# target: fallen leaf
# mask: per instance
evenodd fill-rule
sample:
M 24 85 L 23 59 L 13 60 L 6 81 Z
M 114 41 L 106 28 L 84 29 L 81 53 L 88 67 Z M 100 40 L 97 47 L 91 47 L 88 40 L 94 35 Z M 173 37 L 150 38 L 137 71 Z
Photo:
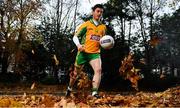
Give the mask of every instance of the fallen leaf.
M 149 40 L 149 45 L 150 43 L 151 47 L 153 47 L 157 46 L 160 42 L 160 38 L 156 36 L 153 36 L 151 40 Z
M 166 77 L 164 74 L 161 74 L 160 77 L 162 79 Z
M 133 58 L 133 54 L 132 53 L 128 53 L 130 54 L 126 57 L 125 57 L 123 61 L 120 62 L 122 63 L 120 68 L 119 69 L 120 75 L 125 79 L 126 79 L 130 80 L 132 87 L 136 89 L 138 92 L 138 80 L 142 79 L 141 78 L 140 73 L 139 74 L 140 69 L 136 69 L 133 64 L 133 60 L 134 62 Z
M 58 104 L 59 108 L 60 107 L 66 108 L 67 106 L 67 100 L 64 98 L 62 98 L 60 102 Z
M 35 81 L 31 86 L 31 90 L 33 90 L 35 87 Z
M 141 60 L 140 58 L 140 63 L 145 64 L 146 64 L 146 61 L 143 57 Z
M 53 98 L 47 94 L 45 94 L 42 96 L 42 100 L 41 104 L 43 104 L 47 107 L 53 107 L 55 103 L 53 100 Z
M 35 54 L 34 50 L 32 50 L 32 54 Z
M 53 58 L 55 61 L 55 65 L 59 65 L 59 61 L 56 56 L 54 53 Z
M 24 99 L 25 99 L 27 95 L 26 95 L 25 91 L 22 97 Z
M 81 102 L 77 104 L 78 107 L 83 108 L 90 108 L 90 106 L 82 102 Z

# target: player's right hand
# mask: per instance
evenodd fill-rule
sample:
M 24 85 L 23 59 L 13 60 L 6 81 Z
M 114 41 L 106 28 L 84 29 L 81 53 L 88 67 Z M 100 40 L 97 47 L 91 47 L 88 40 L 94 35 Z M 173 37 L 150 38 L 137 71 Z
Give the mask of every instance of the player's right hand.
M 77 44 L 78 51 L 82 52 L 83 51 L 85 50 L 83 45 L 79 44 L 78 46 Z

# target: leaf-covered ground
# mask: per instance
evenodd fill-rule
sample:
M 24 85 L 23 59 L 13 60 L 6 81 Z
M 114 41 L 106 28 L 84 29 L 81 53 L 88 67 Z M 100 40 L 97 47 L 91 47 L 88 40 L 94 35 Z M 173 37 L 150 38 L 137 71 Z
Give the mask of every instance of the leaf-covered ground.
M 29 87 L 14 87 L 14 91 L 13 88 L 6 88 L 6 86 L 3 86 L 1 90 L 0 103 L 0 107 L 58 107 L 66 107 L 70 108 L 89 107 L 103 107 L 101 108 L 108 107 L 158 107 L 180 107 L 180 86 L 175 87 L 167 89 L 166 91 L 160 92 L 141 92 L 143 91 L 135 92 L 120 92 L 122 91 L 116 92 L 100 92 L 100 95 L 103 97 L 99 99 L 94 98 L 90 96 L 90 92 L 83 92 L 83 91 L 76 93 L 70 98 L 65 98 L 63 93 L 65 93 L 61 91 L 66 89 L 60 86 L 59 87 L 49 86 L 39 86 L 33 85 L 28 88 Z M 39 89 L 36 88 L 41 88 Z

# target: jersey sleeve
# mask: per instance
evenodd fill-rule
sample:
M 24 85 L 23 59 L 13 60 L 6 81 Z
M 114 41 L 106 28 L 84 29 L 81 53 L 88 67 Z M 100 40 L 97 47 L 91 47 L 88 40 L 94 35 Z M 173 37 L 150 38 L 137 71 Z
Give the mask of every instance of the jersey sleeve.
M 88 24 L 84 23 L 82 24 L 81 24 L 79 28 L 76 30 L 75 35 L 75 36 L 82 37 L 86 34 L 87 29 L 87 25 Z
M 103 31 L 101 35 L 104 36 L 107 34 L 107 29 L 106 25 L 103 25 Z
M 103 35 L 103 36 L 107 34 L 107 28 L 105 24 L 104 26 L 104 31 L 105 31 Z
M 84 44 L 85 43 L 85 39 L 87 30 L 87 26 L 86 22 L 80 25 L 80 26 L 75 33 L 75 36 L 77 36 L 81 44 Z

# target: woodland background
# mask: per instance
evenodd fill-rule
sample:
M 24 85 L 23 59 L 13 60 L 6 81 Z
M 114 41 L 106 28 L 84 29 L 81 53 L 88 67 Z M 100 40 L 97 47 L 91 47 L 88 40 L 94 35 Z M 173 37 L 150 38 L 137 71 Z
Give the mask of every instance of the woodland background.
M 164 91 L 171 87 L 178 87 L 180 83 L 179 81 L 180 75 L 180 42 L 180 15 L 179 0 L 168 1 L 160 0 L 108 0 L 104 5 L 105 9 L 102 20 L 106 25 L 108 29 L 107 34 L 112 36 L 115 40 L 115 46 L 109 50 L 103 50 L 101 51 L 103 73 L 102 78 L 101 89 L 107 91 L 132 91 L 136 90 L 155 91 Z M 0 11 L 0 60 L 0 80 L 2 87 L 1 91 L 5 90 L 9 87 L 16 87 L 22 84 L 24 86 L 20 87 L 23 91 L 23 87 L 32 88 L 29 92 L 35 88 L 33 87 L 37 84 L 47 85 L 45 88 L 51 85 L 59 85 L 59 92 L 65 90 L 63 85 L 67 85 L 69 78 L 69 74 L 72 70 L 77 50 L 72 40 L 73 35 L 77 26 L 92 17 L 90 14 L 81 14 L 80 10 L 81 0 L 56 0 L 52 1 L 44 0 L 6 0 L 1 2 Z M 86 65 L 83 71 L 85 72 L 79 80 L 78 87 L 85 88 L 88 82 L 88 80 L 92 78 L 93 72 L 89 65 Z M 174 11 L 167 14 L 161 11 L 166 7 Z M 31 97 L 32 100 L 40 99 L 37 97 Z M 163 94 L 160 94 L 156 97 L 163 97 Z M 125 102 L 125 98 L 120 98 Z M 179 104 L 175 104 L 175 106 L 179 106 Z M 51 90 L 55 89 L 53 86 Z M 156 106 L 160 104 L 153 104 Z M 112 101 L 111 97 L 108 98 Z M 11 88 L 9 94 L 12 90 Z M 169 93 L 169 91 L 164 93 Z M 142 105 L 147 105 L 146 103 Z

